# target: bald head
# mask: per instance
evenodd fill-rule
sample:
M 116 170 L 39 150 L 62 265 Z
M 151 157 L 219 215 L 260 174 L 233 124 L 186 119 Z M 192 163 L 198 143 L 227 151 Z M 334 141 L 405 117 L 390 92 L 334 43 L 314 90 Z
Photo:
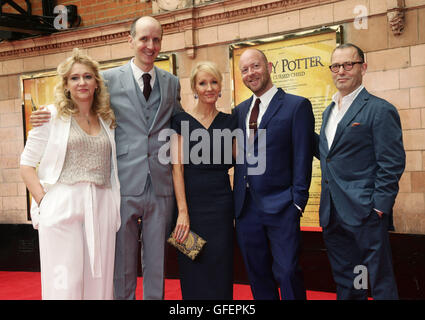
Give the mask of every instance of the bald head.
M 270 74 L 272 70 L 271 62 L 269 63 L 265 55 L 261 50 L 255 49 L 246 49 L 242 54 L 239 61 L 239 66 L 243 82 L 257 97 L 260 97 L 272 87 L 273 85 Z
M 261 59 L 266 66 L 268 64 L 268 60 L 264 53 L 260 50 L 255 48 L 250 49 L 246 49 L 242 54 L 240 60 L 241 60 L 247 56 L 249 57 L 254 56 L 255 56 Z
M 161 25 L 159 21 L 154 18 L 150 16 L 143 16 L 138 18 L 137 18 L 132 22 L 130 30 L 130 36 L 134 38 L 136 35 L 136 31 L 138 26 L 146 27 L 150 26 L 154 26 L 160 29 L 161 31 L 161 37 L 162 39 L 163 30 Z

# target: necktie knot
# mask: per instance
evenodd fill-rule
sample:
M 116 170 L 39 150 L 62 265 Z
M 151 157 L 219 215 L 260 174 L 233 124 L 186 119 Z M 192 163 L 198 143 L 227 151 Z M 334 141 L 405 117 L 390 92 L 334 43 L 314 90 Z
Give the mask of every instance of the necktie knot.
M 150 83 L 151 77 L 152 76 L 148 73 L 144 73 L 142 76 L 143 80 L 143 82 L 146 86 L 147 83 Z
M 142 76 L 143 82 L 144 84 L 143 89 L 143 93 L 145 97 L 145 98 L 147 101 L 149 97 L 152 90 L 150 82 L 151 78 L 151 75 L 148 73 L 144 73 Z

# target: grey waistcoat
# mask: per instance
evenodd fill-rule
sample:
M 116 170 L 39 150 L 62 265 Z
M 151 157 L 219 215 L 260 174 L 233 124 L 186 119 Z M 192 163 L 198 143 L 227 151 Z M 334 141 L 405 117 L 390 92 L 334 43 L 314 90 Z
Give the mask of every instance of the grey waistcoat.
M 137 96 L 141 106 L 143 114 L 148 124 L 148 127 L 151 128 L 156 114 L 158 110 L 160 102 L 160 91 L 158 79 L 158 76 L 156 76 L 155 82 L 150 95 L 148 101 L 146 101 L 145 97 L 139 86 L 139 85 L 133 77 L 135 84 Z

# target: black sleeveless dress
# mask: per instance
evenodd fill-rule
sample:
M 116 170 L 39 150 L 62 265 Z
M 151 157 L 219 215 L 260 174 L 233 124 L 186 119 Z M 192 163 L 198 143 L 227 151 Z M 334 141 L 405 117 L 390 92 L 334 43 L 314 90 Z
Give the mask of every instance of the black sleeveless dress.
M 226 128 L 228 133 L 237 128 L 237 121 L 233 115 L 219 112 L 208 129 L 185 111 L 174 116 L 172 123 L 172 127 L 175 131 L 183 136 L 184 141 L 189 142 L 189 157 L 185 152 L 186 160 L 184 166 L 184 179 L 191 230 L 203 237 L 207 242 L 198 257 L 193 261 L 179 252 L 178 258 L 182 295 L 183 300 L 216 300 L 233 299 L 233 248 L 234 216 L 233 197 L 228 172 L 232 166 L 231 145 L 223 140 L 218 145 L 213 142 L 221 141 L 216 135 Z M 209 152 L 206 146 L 209 138 Z

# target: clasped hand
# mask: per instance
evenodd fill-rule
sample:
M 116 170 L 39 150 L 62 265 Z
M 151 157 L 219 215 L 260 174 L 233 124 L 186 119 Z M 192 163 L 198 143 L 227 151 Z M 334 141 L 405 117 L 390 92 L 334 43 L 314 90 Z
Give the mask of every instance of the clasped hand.
M 177 242 L 182 243 L 185 241 L 188 236 L 190 229 L 189 215 L 186 213 L 179 213 L 177 220 L 176 226 L 174 230 L 174 237 Z
M 49 110 L 44 106 L 40 106 L 40 108 L 35 111 L 32 112 L 30 118 L 30 122 L 33 127 L 37 127 L 41 126 L 47 122 L 48 122 L 51 116 L 51 114 Z

